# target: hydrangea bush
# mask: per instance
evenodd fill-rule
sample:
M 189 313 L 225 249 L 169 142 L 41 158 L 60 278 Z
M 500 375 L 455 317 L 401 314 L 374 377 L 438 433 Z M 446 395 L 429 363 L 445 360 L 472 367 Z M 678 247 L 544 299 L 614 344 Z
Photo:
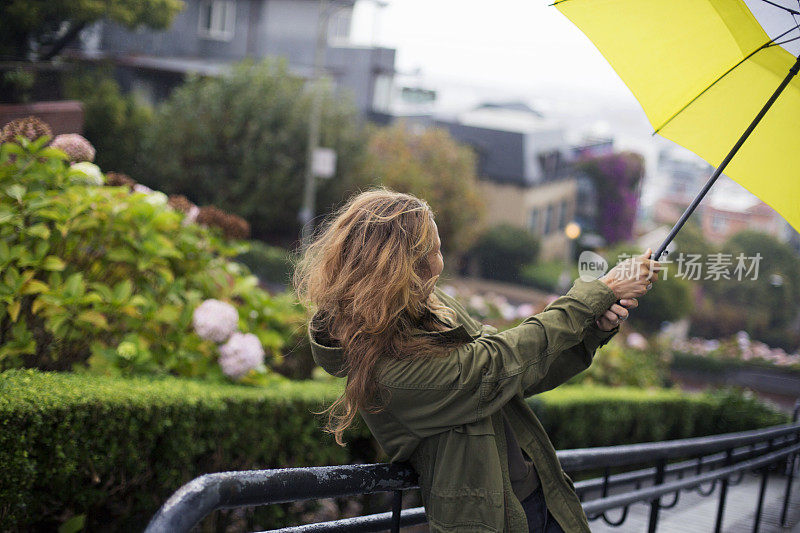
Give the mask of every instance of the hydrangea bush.
M 72 163 L 64 151 L 47 145 L 48 135 L 30 141 L 22 136 L 0 146 L 0 326 L 0 370 L 16 367 L 36 367 L 48 370 L 84 370 L 110 374 L 170 374 L 226 379 L 217 361 L 223 357 L 218 343 L 226 341 L 238 330 L 248 339 L 225 349 L 235 371 L 228 374 L 251 382 L 263 374 L 263 363 L 278 364 L 287 346 L 294 346 L 303 333 L 303 312 L 289 295 L 274 297 L 259 287 L 257 278 L 244 266 L 230 260 L 249 248 L 245 241 L 224 239 L 221 229 L 185 222 L 186 214 L 170 205 L 159 191 L 131 190 L 131 186 L 99 186 L 107 182 L 99 168 L 87 161 Z M 209 314 L 219 321 L 211 328 Z

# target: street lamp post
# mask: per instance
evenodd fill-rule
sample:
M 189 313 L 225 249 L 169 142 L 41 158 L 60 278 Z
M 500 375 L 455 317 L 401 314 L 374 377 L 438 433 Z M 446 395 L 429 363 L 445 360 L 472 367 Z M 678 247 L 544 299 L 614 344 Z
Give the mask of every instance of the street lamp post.
M 319 6 L 320 14 L 318 20 L 312 79 L 312 92 L 311 111 L 309 120 L 304 187 L 303 203 L 299 215 L 299 219 L 302 225 L 302 231 L 301 235 L 304 242 L 313 232 L 313 220 L 315 208 L 316 185 L 313 164 L 314 153 L 319 145 L 322 98 L 321 81 L 325 51 L 327 44 L 327 29 L 329 18 L 328 8 L 329 0 L 319 0 Z

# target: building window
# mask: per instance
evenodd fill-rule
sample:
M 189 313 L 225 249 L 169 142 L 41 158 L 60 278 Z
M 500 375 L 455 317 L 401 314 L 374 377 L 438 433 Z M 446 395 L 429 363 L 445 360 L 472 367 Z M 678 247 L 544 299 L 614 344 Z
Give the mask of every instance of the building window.
M 373 84 L 373 94 L 372 109 L 377 112 L 388 113 L 390 112 L 392 103 L 392 95 L 393 77 L 389 74 L 377 74 L 374 79 Z
M 727 221 L 725 216 L 718 214 L 713 214 L 711 220 L 711 224 L 714 231 L 718 233 L 724 232 L 727 228 Z
M 548 235 L 553 231 L 554 213 L 554 209 L 552 204 L 548 204 L 546 210 L 545 214 L 544 227 L 543 234 Z
M 562 200 L 560 206 L 558 228 L 559 230 L 563 230 L 566 226 L 568 215 L 568 204 L 567 200 Z
M 548 152 L 542 152 L 538 154 L 538 161 L 541 171 L 543 181 L 548 181 L 556 179 L 560 177 L 562 169 L 562 159 L 560 151 L 556 150 L 553 150 Z
M 328 44 L 333 46 L 338 45 L 348 45 L 350 42 L 350 37 L 352 17 L 352 9 L 348 8 L 342 8 L 333 13 L 329 18 L 328 27 Z
M 528 221 L 528 228 L 531 233 L 538 235 L 540 230 L 539 217 L 539 211 L 536 207 L 529 212 Z
M 216 40 L 229 41 L 233 38 L 235 26 L 235 11 L 236 5 L 235 0 L 203 0 L 200 4 L 200 12 L 198 33 L 202 37 Z

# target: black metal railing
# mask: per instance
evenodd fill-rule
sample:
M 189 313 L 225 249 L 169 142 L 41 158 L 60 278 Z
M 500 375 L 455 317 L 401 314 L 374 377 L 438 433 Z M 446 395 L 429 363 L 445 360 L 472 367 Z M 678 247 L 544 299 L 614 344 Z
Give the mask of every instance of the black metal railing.
M 780 522 L 785 526 L 793 480 L 800 450 L 800 401 L 797 402 L 792 423 L 758 430 L 661 442 L 559 451 L 558 457 L 565 471 L 571 474 L 586 472 L 602 472 L 601 476 L 574 484 L 589 520 L 601 519 L 613 526 L 621 525 L 627 519 L 629 506 L 642 501 L 650 505 L 648 531 L 656 531 L 660 510 L 676 507 L 682 491 L 695 490 L 703 496 L 710 496 L 719 486 L 719 500 L 715 522 L 715 533 L 721 530 L 728 488 L 741 482 L 746 472 L 755 472 L 761 475 L 759 494 L 756 504 L 753 531 L 757 532 L 761 521 L 766 488 L 771 468 L 786 476 Z M 397 533 L 400 527 L 426 523 L 424 508 L 401 509 L 403 491 L 417 489 L 417 476 L 410 467 L 400 464 L 373 464 L 216 473 L 199 477 L 180 488 L 162 507 L 149 523 L 146 533 L 184 532 L 189 530 L 207 515 L 215 510 L 392 491 L 392 511 L 384 513 L 274 530 L 281 533 L 318 532 L 372 532 L 390 530 Z M 620 509 L 617 519 L 610 518 L 606 512 Z M 663 497 L 672 497 L 666 504 Z M 611 470 L 625 470 L 615 474 Z

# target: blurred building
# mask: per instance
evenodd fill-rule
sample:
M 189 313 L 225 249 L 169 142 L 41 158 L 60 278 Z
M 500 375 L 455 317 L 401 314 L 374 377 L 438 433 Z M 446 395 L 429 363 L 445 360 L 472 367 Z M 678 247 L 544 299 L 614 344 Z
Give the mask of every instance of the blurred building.
M 785 241 L 787 224 L 781 216 L 765 203 L 732 180 L 726 177 L 721 177 L 714 185 L 701 205 L 705 204 L 700 214 L 700 220 L 703 234 L 706 240 L 713 243 L 720 243 L 737 233 L 747 229 L 763 232 Z
M 654 199 L 652 210 L 652 218 L 657 223 L 672 225 L 680 216 L 684 210 L 691 202 L 713 171 L 713 167 L 687 150 L 679 149 L 664 149 L 659 152 L 654 181 L 650 184 L 653 188 L 652 195 Z M 701 202 L 700 208 L 704 207 Z
M 433 119 L 432 125 L 447 129 L 455 139 L 472 147 L 477 154 L 480 191 L 487 206 L 487 225 L 508 224 L 527 229 L 541 238 L 541 259 L 563 259 L 568 256 L 570 243 L 564 232 L 565 225 L 574 219 L 579 184 L 572 173 L 570 162 L 571 155 L 562 126 L 549 121 L 539 113 L 521 102 L 506 103 L 484 103 L 471 110 L 446 119 L 442 118 Z
M 184 0 L 185 8 L 175 18 L 170 28 L 164 31 L 129 30 L 115 23 L 101 22 L 84 31 L 82 49 L 71 54 L 87 60 L 110 59 L 117 67 L 117 76 L 124 90 L 138 92 L 146 101 L 155 102 L 163 100 L 175 86 L 181 84 L 189 73 L 214 76 L 225 72 L 231 64 L 247 57 L 257 59 L 269 56 L 286 57 L 291 72 L 303 77 L 309 77 L 313 74 L 314 55 L 317 42 L 317 29 L 321 14 L 319 0 Z M 355 0 L 328 1 L 327 44 L 325 48 L 325 69 L 338 91 L 349 93 L 360 110 L 367 115 L 388 99 L 394 73 L 395 50 L 383 47 L 355 45 L 350 42 L 350 30 Z
M 721 243 L 736 233 L 748 229 L 764 232 L 785 242 L 798 243 L 798 235 L 777 212 L 736 182 L 723 175 L 717 181 L 699 205 L 692 216 L 698 218 L 705 239 L 713 243 Z M 660 152 L 657 171 L 658 193 L 652 209 L 654 222 L 672 226 L 698 193 L 713 171 L 713 167 L 686 150 L 667 149 Z

